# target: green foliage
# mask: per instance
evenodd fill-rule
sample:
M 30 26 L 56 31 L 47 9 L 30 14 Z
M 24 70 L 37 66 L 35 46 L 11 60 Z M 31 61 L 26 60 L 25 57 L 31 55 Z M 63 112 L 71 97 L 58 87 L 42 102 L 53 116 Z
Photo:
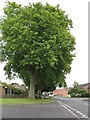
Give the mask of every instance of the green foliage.
M 4 86 L 4 87 L 11 88 L 16 88 L 11 85 L 8 85 L 8 84 L 4 82 L 0 82 L 0 84 Z
M 73 87 L 77 87 L 79 85 L 78 82 L 74 81 Z
M 59 87 L 67 87 L 67 82 L 66 84 L 65 77 L 64 79 L 60 79 L 59 83 Z
M 20 94 L 21 92 L 21 90 L 15 88 L 14 90 L 14 94 Z
M 30 4 L 27 6 L 23 6 L 19 5 L 14 2 L 8 2 L 7 6 L 4 9 L 5 17 L 4 15 L 1 21 L 1 25 L 2 39 L 4 43 L 2 47 L 2 53 L 3 57 L 2 61 L 7 61 L 6 65 L 4 69 L 9 79 L 11 79 L 18 74 L 19 77 L 24 81 L 26 85 L 30 84 L 30 75 L 36 76 L 36 84 L 41 83 L 38 81 L 40 81 L 45 84 L 44 85 L 48 84 L 48 85 L 52 84 L 54 85 L 60 81 L 60 79 L 65 78 L 65 74 L 70 73 L 71 68 L 71 64 L 75 55 L 74 56 L 73 51 L 75 48 L 75 38 L 71 35 L 70 30 L 72 27 L 72 20 L 67 17 L 69 16 L 65 14 L 65 12 L 60 9 L 58 5 L 55 7 L 52 6 L 47 3 L 44 5 L 39 2 L 35 4 Z
M 80 88 L 78 83 L 76 82 L 74 82 L 73 88 L 70 89 L 68 93 L 69 95 L 70 93 L 71 97 L 90 97 L 90 94 L 87 90 L 83 89 Z
M 69 90 L 69 95 L 70 93 L 71 97 L 75 97 L 79 92 L 80 94 L 80 90 L 79 87 L 74 87 Z
M 87 91 L 83 89 L 80 91 L 81 97 L 89 97 L 89 95 L 88 91 Z

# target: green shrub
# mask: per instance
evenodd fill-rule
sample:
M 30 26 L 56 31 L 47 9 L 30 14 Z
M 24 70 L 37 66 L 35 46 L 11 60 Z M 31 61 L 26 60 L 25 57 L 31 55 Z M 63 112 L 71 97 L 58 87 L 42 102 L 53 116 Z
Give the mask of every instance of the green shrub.
M 71 93 L 71 97 L 76 97 L 76 94 L 75 93 Z
M 20 90 L 15 88 L 14 90 L 14 94 L 20 94 L 22 92 Z
M 88 91 L 82 89 L 80 92 L 81 92 L 81 97 L 88 97 L 89 93 L 88 95 Z

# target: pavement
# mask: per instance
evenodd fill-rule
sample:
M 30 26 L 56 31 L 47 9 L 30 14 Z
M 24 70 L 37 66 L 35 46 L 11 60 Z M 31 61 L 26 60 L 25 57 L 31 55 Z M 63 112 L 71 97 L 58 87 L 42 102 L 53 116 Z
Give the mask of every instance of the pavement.
M 72 118 L 77 118 L 78 120 L 82 119 L 82 118 L 86 120 L 86 119 L 90 120 L 89 117 L 89 110 L 90 102 L 88 105 L 88 102 L 83 100 L 84 99 L 67 98 L 63 98 L 58 97 L 54 98 L 55 100 L 56 101 L 52 103 L 42 104 L 38 104 L 30 105 L 32 104 L 24 105 L 2 105 L 2 118 L 66 118 L 64 119 L 69 118 L 69 119 Z

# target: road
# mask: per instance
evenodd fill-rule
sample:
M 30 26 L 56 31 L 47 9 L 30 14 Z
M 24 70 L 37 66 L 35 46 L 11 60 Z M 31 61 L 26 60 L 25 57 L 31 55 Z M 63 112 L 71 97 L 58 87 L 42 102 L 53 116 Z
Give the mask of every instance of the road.
M 77 99 L 73 98 L 62 98 L 56 97 L 55 100 L 55 102 L 46 104 L 39 104 L 29 105 L 31 104 L 27 105 L 3 105 L 2 108 L 2 118 L 76 118 L 80 120 L 82 118 L 86 119 L 85 118 L 90 120 L 88 117 L 88 109 L 90 105 L 90 103 L 89 103 L 83 99 L 75 98 Z
M 88 118 L 89 117 L 90 119 L 90 101 L 89 103 L 87 98 L 63 98 L 57 97 L 57 102 L 70 112 L 75 116 L 78 118 Z

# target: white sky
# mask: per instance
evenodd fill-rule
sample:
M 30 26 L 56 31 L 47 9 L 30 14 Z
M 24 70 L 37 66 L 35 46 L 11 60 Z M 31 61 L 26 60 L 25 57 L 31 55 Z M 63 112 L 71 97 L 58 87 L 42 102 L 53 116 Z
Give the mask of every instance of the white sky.
M 40 2 L 45 3 L 47 2 L 51 4 L 52 5 L 60 4 L 60 8 L 64 10 L 68 14 L 70 19 L 72 19 L 73 23 L 73 27 L 74 27 L 72 31 L 72 33 L 76 39 L 76 49 L 75 54 L 76 52 L 76 58 L 74 58 L 74 60 L 71 66 L 72 68 L 71 72 L 67 76 L 66 81 L 68 86 L 72 86 L 72 83 L 73 85 L 74 81 L 76 81 L 80 84 L 87 83 L 88 81 L 88 1 L 90 0 L 55 0 L 57 1 L 51 0 L 13 0 L 14 1 L 17 3 L 23 4 L 24 5 L 28 5 L 28 3 L 36 2 Z M 0 64 L 0 80 L 9 83 L 9 80 L 5 80 L 5 77 L 3 69 L 4 65 L 4 63 L 2 64 Z M 7 0 L 2 0 L 0 3 L 0 16 L 4 15 L 3 14 L 3 8 L 5 4 L 5 1 Z M 17 79 L 13 81 L 10 82 L 17 82 L 21 84 L 22 84 L 22 81 Z M 13 1 L 11 0 L 9 0 L 9 1 Z

